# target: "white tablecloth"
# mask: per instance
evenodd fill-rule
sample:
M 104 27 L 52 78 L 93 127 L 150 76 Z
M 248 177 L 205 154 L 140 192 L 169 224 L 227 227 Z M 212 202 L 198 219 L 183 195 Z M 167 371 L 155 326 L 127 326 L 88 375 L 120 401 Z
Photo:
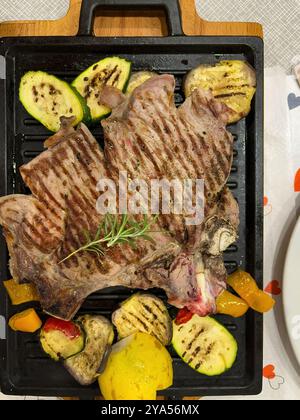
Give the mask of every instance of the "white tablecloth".
M 265 287 L 267 291 L 273 290 L 273 296 L 277 303 L 275 309 L 265 316 L 264 341 L 264 369 L 263 373 L 264 384 L 263 393 L 258 397 L 242 398 L 240 399 L 287 400 L 300 400 L 300 368 L 296 361 L 287 336 L 283 315 L 282 296 L 284 259 L 291 234 L 295 225 L 299 211 L 299 188 L 295 184 L 300 166 L 300 100 L 296 102 L 293 98 L 300 98 L 300 88 L 294 76 L 286 76 L 284 69 L 277 67 L 266 69 L 265 80 L 265 109 L 266 113 L 265 122 L 265 234 L 264 275 Z M 298 290 L 294 291 L 298 294 L 300 303 L 300 285 Z

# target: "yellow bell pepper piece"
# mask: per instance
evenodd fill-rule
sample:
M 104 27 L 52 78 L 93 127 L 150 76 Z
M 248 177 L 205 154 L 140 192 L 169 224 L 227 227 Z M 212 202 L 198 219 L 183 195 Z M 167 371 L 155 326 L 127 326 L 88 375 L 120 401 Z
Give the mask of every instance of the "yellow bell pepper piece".
M 10 318 L 9 323 L 10 328 L 15 331 L 33 333 L 40 329 L 42 325 L 42 322 L 36 312 L 33 308 L 24 311 L 16 314 Z
M 251 275 L 238 269 L 233 275 L 229 276 L 227 282 L 239 296 L 245 300 L 251 308 L 260 313 L 265 313 L 269 311 L 274 308 L 275 302 L 273 298 L 261 290 L 259 288 L 256 282 Z
M 171 357 L 163 345 L 155 337 L 142 333 L 137 333 L 122 340 L 113 346 L 104 372 L 98 379 L 102 395 L 107 400 L 155 400 L 157 390 L 162 390 L 167 388 L 173 384 L 173 376 L 172 361 Z
M 35 288 L 32 284 L 19 284 L 16 280 L 12 279 L 11 280 L 5 281 L 3 282 L 4 286 L 5 287 L 13 305 L 18 305 L 29 302 L 34 301 L 39 301 L 39 298 L 37 292 Z
M 235 318 L 237 318 L 241 317 L 245 315 L 249 308 L 249 305 L 243 300 L 229 292 L 225 290 L 221 293 L 217 299 L 216 304 L 217 302 L 217 312 L 220 314 L 229 315 Z

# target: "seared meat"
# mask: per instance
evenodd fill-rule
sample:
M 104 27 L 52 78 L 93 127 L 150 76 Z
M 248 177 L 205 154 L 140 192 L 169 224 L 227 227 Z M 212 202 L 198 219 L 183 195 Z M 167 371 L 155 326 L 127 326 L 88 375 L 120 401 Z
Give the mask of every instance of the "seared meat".
M 214 257 L 199 253 L 193 254 L 181 253 L 175 260 L 170 269 L 170 285 L 172 289 L 169 292 L 169 302 L 175 306 L 180 308 L 187 307 L 191 312 L 199 314 L 201 317 L 216 312 L 216 299 L 219 295 L 226 287 L 226 283 L 227 273 L 221 256 Z
M 193 246 L 197 249 L 210 255 L 218 256 L 237 240 L 238 236 L 239 218 L 239 208 L 235 199 L 229 189 L 225 187 L 215 209 L 208 214 L 206 219 L 202 225 L 201 225 L 196 238 L 199 241 Z
M 161 215 L 159 219 L 160 227 L 168 230 L 178 242 L 184 243 L 184 250 L 174 262 L 171 268 L 168 294 L 171 303 L 179 307 L 187 306 L 203 316 L 215 311 L 215 299 L 222 289 L 226 288 L 226 271 L 220 254 L 236 241 L 239 222 L 239 211 L 237 203 L 225 185 L 231 170 L 233 154 L 233 138 L 225 128 L 230 112 L 226 106 L 214 100 L 212 94 L 201 89 L 196 90 L 178 110 L 175 106 L 173 95 L 176 82 L 172 76 L 166 75 L 150 79 L 139 88 L 135 90 L 134 95 L 126 100 L 120 93 L 120 100 L 116 101 L 116 92 L 108 88 L 104 89 L 102 97 L 107 105 L 114 109 L 114 103 L 120 103 L 114 110 L 110 118 L 102 122 L 106 141 L 105 153 L 109 164 L 110 178 L 117 178 L 120 170 L 129 172 L 131 178 L 139 177 L 150 183 L 152 178 L 158 179 L 165 177 L 169 179 L 204 179 L 206 202 L 205 214 L 206 220 L 202 225 L 194 227 L 186 226 L 185 216 Z M 199 281 L 199 260 L 204 261 L 206 282 Z M 162 282 L 166 291 L 167 277 L 162 276 Z M 151 276 L 159 275 L 151 269 Z
M 221 254 L 231 245 L 237 240 L 237 232 L 235 228 L 230 224 L 228 220 L 224 219 L 218 218 L 218 216 L 213 216 L 205 221 L 203 228 L 203 232 L 201 236 L 201 240 L 200 247 L 201 251 L 214 256 L 218 256 Z
M 106 175 L 103 155 L 96 141 L 85 127 L 81 126 L 78 131 L 73 133 L 29 163 L 21 168 L 21 173 L 25 182 L 35 196 L 8 196 L 0 199 L 0 221 L 4 228 L 4 233 L 9 244 L 11 260 L 10 265 L 12 275 L 19 280 L 25 279 L 34 283 L 37 287 L 44 310 L 55 316 L 69 320 L 76 312 L 85 298 L 94 291 L 111 286 L 118 285 L 147 289 L 156 286 L 140 274 L 145 263 L 146 267 L 154 261 L 158 268 L 163 267 L 178 254 L 180 247 L 165 233 L 153 233 L 153 240 L 160 245 L 156 248 L 151 242 L 140 240 L 136 251 L 125 245 L 114 247 L 101 260 L 93 254 L 85 253 L 59 264 L 64 257 L 85 242 L 84 230 L 95 233 L 102 217 L 96 212 L 96 201 L 98 194 L 96 188 L 97 180 Z
M 225 286 L 226 272 L 220 254 L 235 237 L 238 224 L 238 211 L 231 194 L 224 188 L 230 172 L 232 159 L 232 137 L 225 129 L 226 108 L 214 100 L 210 94 L 201 90 L 197 91 L 177 110 L 174 104 L 174 77 L 167 75 L 153 78 L 137 89 L 129 99 L 113 91 L 104 91 L 105 103 L 115 108 L 110 118 L 102 122 L 105 136 L 105 148 L 103 153 L 87 128 L 83 124 L 75 131 L 63 122 L 62 131 L 48 140 L 49 149 L 19 170 L 24 180 L 34 196 L 9 196 L 0 199 L 0 221 L 9 246 L 11 273 L 17 279 L 31 281 L 36 285 L 40 295 L 42 306 L 46 312 L 63 319 L 72 318 L 85 298 L 93 292 L 107 287 L 119 285 L 131 288 L 149 289 L 158 286 L 165 290 L 171 303 L 179 307 L 187 306 L 202 316 L 215 311 L 215 298 Z M 78 254 L 63 263 L 58 263 L 71 252 L 85 243 L 84 230 L 95 233 L 103 217 L 96 212 L 96 202 L 98 198 L 97 183 L 102 178 L 119 179 L 119 171 L 127 171 L 129 177 L 143 179 L 149 184 L 152 179 L 205 179 L 207 204 L 205 211 L 206 221 L 200 227 L 187 227 L 184 215 L 160 215 L 153 233 L 153 243 L 139 239 L 136 249 L 123 245 L 112 248 L 101 258 L 87 252 Z M 207 239 L 216 236 L 217 246 L 211 246 Z M 224 228 L 228 234 L 223 241 Z
M 139 176 L 145 180 L 166 178 L 171 179 L 204 179 L 208 197 L 212 202 L 223 189 L 231 171 L 233 153 L 233 137 L 226 129 L 226 115 L 227 107 L 214 99 L 211 93 L 198 89 L 185 102 L 178 110 L 175 105 L 174 98 L 175 80 L 173 76 L 163 75 L 151 79 L 135 90 L 133 95 L 114 110 L 111 117 L 102 122 L 106 141 L 105 153 L 108 161 L 111 177 L 119 176 L 119 170 L 127 170 L 133 179 Z M 113 106 L 116 101 L 115 94 L 109 87 L 102 92 L 107 105 Z M 111 102 L 108 100 L 111 93 Z
M 226 120 L 226 106 L 215 101 L 211 94 L 200 89 L 195 91 L 178 110 L 175 105 L 174 98 L 175 80 L 173 76 L 163 75 L 151 79 L 135 90 L 133 95 L 115 108 L 110 118 L 102 122 L 106 142 L 105 153 L 110 179 L 118 180 L 120 171 L 126 171 L 131 179 L 139 178 L 145 180 L 149 184 L 152 179 L 202 179 L 205 183 L 205 194 L 209 206 L 216 206 L 219 194 L 223 190 L 230 173 L 233 153 L 233 139 L 230 133 L 226 131 L 224 120 Z M 185 214 L 182 215 L 161 215 L 159 221 L 162 228 L 167 230 L 180 242 L 184 241 L 187 230 L 191 234 L 194 229 L 186 229 Z M 116 101 L 116 92 L 110 88 L 106 88 L 101 92 L 106 104 L 113 108 Z M 124 96 L 120 93 L 121 97 L 120 102 Z M 205 212 L 210 212 L 208 207 Z

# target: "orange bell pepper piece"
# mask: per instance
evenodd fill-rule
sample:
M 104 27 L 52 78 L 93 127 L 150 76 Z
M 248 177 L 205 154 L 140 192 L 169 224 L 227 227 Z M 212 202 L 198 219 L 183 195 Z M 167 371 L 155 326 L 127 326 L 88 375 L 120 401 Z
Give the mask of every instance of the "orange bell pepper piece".
M 33 308 L 24 311 L 16 314 L 10 318 L 9 323 L 10 328 L 15 331 L 33 333 L 40 329 L 42 325 L 42 322 L 36 312 Z
M 219 295 L 216 302 L 217 304 L 217 312 L 220 314 L 229 315 L 235 318 L 237 318 L 241 317 L 245 315 L 249 308 L 249 305 L 243 300 L 229 292 L 225 290 Z
M 256 282 L 251 275 L 238 269 L 235 273 L 228 277 L 227 282 L 239 296 L 244 299 L 251 308 L 260 313 L 265 313 L 274 308 L 275 302 L 270 296 L 261 290 L 259 288 Z
M 11 280 L 5 281 L 3 282 L 4 286 L 5 287 L 13 305 L 18 305 L 29 302 L 34 301 L 39 301 L 39 298 L 36 290 L 33 284 L 19 284 L 16 280 L 12 279 Z

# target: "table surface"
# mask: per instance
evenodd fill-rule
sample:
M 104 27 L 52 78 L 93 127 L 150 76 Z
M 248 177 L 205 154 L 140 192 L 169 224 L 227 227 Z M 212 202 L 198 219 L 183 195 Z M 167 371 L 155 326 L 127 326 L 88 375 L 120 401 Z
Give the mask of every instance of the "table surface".
M 300 53 L 300 39 L 299 35 L 300 9 L 300 0 L 234 0 L 196 0 L 197 8 L 203 19 L 214 21 L 222 20 L 229 21 L 233 19 L 239 21 L 260 22 L 263 26 L 264 30 L 265 50 L 265 67 L 271 67 L 281 65 L 290 75 L 293 58 Z
M 141 12 L 119 13 L 107 11 L 98 11 L 95 21 L 94 30 L 96 36 L 165 36 L 168 32 L 164 15 L 162 12 Z M 41 21 L 5 22 L 0 24 L 0 36 L 19 36 L 68 35 L 72 36 L 77 35 L 81 0 L 71 0 L 69 9 L 65 17 L 58 20 L 50 21 Z M 240 36 L 245 35 L 262 37 L 263 33 L 261 25 L 254 23 L 209 22 L 201 19 L 197 13 L 194 0 L 180 0 L 183 24 L 183 30 L 186 35 L 219 35 Z
M 153 36 L 167 35 L 167 28 L 163 13 L 151 12 L 136 12 L 118 13 L 118 16 L 113 16 L 111 12 L 98 11 L 95 23 L 95 34 L 98 36 L 136 36 L 140 35 Z M 209 22 L 201 19 L 197 13 L 194 0 L 180 0 L 183 22 L 184 31 L 186 35 L 232 35 L 236 36 L 240 35 L 259 36 L 263 36 L 262 26 L 256 23 L 230 22 Z M 0 24 L 0 36 L 64 35 L 76 35 L 78 28 L 78 23 L 81 4 L 81 0 L 70 0 L 70 7 L 66 16 L 56 21 L 40 21 L 6 22 Z
M 231 35 L 236 29 L 240 35 L 244 30 L 249 35 L 259 33 L 255 26 L 250 28 L 241 24 L 232 26 L 231 21 L 244 22 L 260 22 L 264 28 L 265 50 L 265 67 L 280 65 L 290 74 L 295 57 L 300 51 L 300 39 L 298 35 L 300 15 L 300 0 L 266 0 L 262 2 L 258 0 L 194 0 L 198 12 L 203 19 L 186 20 L 187 31 L 198 33 L 213 33 Z M 0 0 L 0 22 L 27 19 L 33 20 L 42 19 L 61 19 L 66 15 L 70 4 L 70 0 L 54 0 L 50 2 L 46 0 Z M 164 24 L 155 16 L 150 16 L 146 19 L 139 19 L 138 23 L 142 23 L 140 29 L 136 28 L 137 21 L 136 16 L 131 16 L 131 20 L 115 20 L 111 32 L 120 33 L 120 23 L 125 26 L 124 30 L 134 33 L 134 29 L 142 34 L 146 33 L 153 34 L 162 33 L 166 30 Z M 44 25 L 34 23 L 30 29 L 27 24 L 17 29 L 15 24 L 10 29 L 12 33 L 22 33 L 30 31 L 34 34 L 44 31 Z M 73 31 L 77 30 L 73 23 L 77 12 L 72 3 L 72 10 L 67 20 L 73 25 Z M 190 15 L 194 13 L 193 5 L 186 1 L 182 2 L 185 13 L 190 9 Z M 51 30 L 55 30 L 58 24 L 54 22 L 54 28 L 51 24 Z M 220 25 L 219 21 L 227 21 L 226 25 Z M 59 25 L 65 28 L 65 19 Z M 45 33 L 50 33 L 47 26 Z M 6 33 L 9 28 L 5 28 Z

